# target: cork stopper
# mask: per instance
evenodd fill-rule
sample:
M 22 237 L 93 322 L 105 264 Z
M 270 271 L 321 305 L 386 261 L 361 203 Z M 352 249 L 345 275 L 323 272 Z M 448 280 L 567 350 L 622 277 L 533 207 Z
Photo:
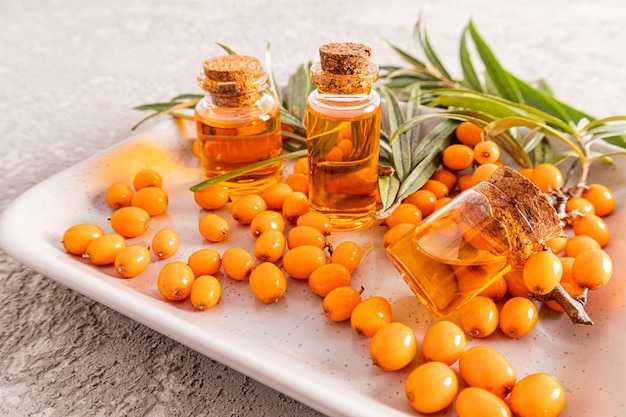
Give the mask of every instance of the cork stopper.
M 255 57 L 240 55 L 228 55 L 224 56 L 219 56 L 208 59 L 203 62 L 203 73 L 198 78 L 199 85 L 202 90 L 213 95 L 218 105 L 235 106 L 239 106 L 249 104 L 254 101 L 256 94 L 265 87 L 267 80 L 267 74 L 261 71 L 261 61 Z
M 369 46 L 357 43 L 345 42 L 341 43 L 331 43 L 323 45 L 319 48 L 320 61 L 311 67 L 311 79 L 317 86 L 320 93 L 337 94 L 369 94 L 373 84 L 378 79 L 378 67 L 370 62 L 371 50 Z

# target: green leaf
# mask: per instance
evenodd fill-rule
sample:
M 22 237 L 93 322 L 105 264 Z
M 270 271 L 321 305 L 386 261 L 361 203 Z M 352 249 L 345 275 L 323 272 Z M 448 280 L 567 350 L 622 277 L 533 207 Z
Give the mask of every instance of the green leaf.
M 303 120 L 306 112 L 306 104 L 309 94 L 316 88 L 312 82 L 311 83 L 309 69 L 310 65 L 302 64 L 295 72 L 290 75 L 285 91 L 284 105 L 287 110 L 298 119 L 301 121 Z
M 388 208 L 395 202 L 399 187 L 400 187 L 400 182 L 395 174 L 391 176 L 378 176 L 378 187 L 379 193 L 381 197 L 381 201 L 384 209 Z
M 396 172 L 399 179 L 402 181 L 411 169 L 411 144 L 409 135 L 401 134 L 394 140 L 390 140 L 390 144 Z M 387 107 L 387 118 L 390 131 L 395 131 L 400 124 L 404 122 L 404 117 L 397 98 L 390 90 L 383 86 L 378 89 L 386 101 Z
M 272 95 L 276 98 L 279 103 L 283 103 L 282 91 L 275 78 L 274 72 L 273 71 L 271 55 L 270 50 L 270 43 L 268 42 L 265 53 L 265 64 L 269 82 L 269 90 Z
M 215 43 L 219 46 L 226 52 L 230 55 L 237 55 L 237 53 L 229 47 L 227 45 L 217 42 Z
M 177 110 L 185 109 L 186 108 L 190 108 L 196 105 L 199 100 L 195 98 L 194 100 L 190 100 L 178 103 L 173 102 L 171 106 L 163 108 L 148 116 L 142 119 L 133 126 L 130 130 L 134 130 L 147 121 L 158 116 L 169 114 L 173 114 Z M 143 107 L 142 105 L 138 107 Z
M 582 113 L 576 114 L 570 114 L 559 101 L 552 96 L 536 89 L 520 79 L 513 77 L 523 97 L 525 103 L 556 117 L 567 123 L 571 123 L 576 124 L 581 117 L 583 116 Z
M 384 39 L 381 39 L 381 42 L 391 49 L 393 52 L 406 62 L 411 65 L 418 67 L 425 67 L 424 63 L 414 56 L 398 47 L 392 44 L 388 41 Z
M 537 147 L 536 145 L 533 149 L 534 162 L 536 166 L 537 165 L 546 162 L 550 162 L 553 158 L 552 146 L 549 140 L 544 136 L 542 140 L 538 142 Z
M 422 17 L 421 14 L 418 20 L 414 27 L 414 35 L 416 36 L 430 63 L 442 76 L 449 80 L 452 80 L 452 78 L 440 60 L 437 54 L 433 48 L 430 42 L 429 38 L 425 29 L 425 23 L 422 23 Z
M 468 50 L 467 41 L 468 34 L 466 29 L 461 37 L 460 54 L 460 62 L 464 77 L 463 82 L 467 87 L 477 91 L 483 91 L 483 88 L 472 63 L 471 57 Z

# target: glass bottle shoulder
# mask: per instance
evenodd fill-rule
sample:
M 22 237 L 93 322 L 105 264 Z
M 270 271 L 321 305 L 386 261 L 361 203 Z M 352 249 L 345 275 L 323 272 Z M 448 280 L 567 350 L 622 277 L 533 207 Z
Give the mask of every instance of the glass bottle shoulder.
M 318 90 L 314 90 L 309 96 L 307 100 L 308 111 L 315 113 L 320 116 L 327 116 L 339 120 L 354 120 L 368 117 L 380 111 L 381 107 L 381 102 L 380 97 L 377 92 L 373 91 L 366 95 L 361 95 L 321 94 Z
M 268 93 L 263 93 L 252 105 L 231 107 L 227 106 L 220 106 L 215 104 L 209 94 L 199 101 L 194 110 L 196 119 L 208 124 L 227 124 L 231 125 L 242 124 L 247 124 L 253 121 L 267 121 L 274 117 L 279 117 L 279 105 L 276 99 Z

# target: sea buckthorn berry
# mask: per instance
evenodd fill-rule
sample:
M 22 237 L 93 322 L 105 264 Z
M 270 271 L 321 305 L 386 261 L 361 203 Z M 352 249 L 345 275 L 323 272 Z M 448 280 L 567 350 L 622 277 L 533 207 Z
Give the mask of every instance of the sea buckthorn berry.
M 568 239 L 566 236 L 560 236 L 549 239 L 545 243 L 547 247 L 554 253 L 558 255 L 559 254 L 563 252 L 567 243 Z
M 322 305 L 324 314 L 328 320 L 335 322 L 340 322 L 350 318 L 354 309 L 361 301 L 361 292 L 349 286 L 341 286 L 330 291 L 324 298 Z
M 157 279 L 157 287 L 162 296 L 171 301 L 178 301 L 186 299 L 190 295 L 195 279 L 194 273 L 189 266 L 185 263 L 177 261 L 166 263 L 159 272 Z
M 133 186 L 136 191 L 148 187 L 162 187 L 163 183 L 163 180 L 160 174 L 156 171 L 152 169 L 144 169 L 137 172 L 134 177 L 133 182 Z
M 100 266 L 113 264 L 118 253 L 122 249 L 126 246 L 126 242 L 123 236 L 118 234 L 104 234 L 93 240 L 87 247 L 84 254 L 82 256 L 90 261 L 94 265 Z
M 284 254 L 282 262 L 282 267 L 289 276 L 299 279 L 308 279 L 312 272 L 320 266 L 326 264 L 326 256 L 323 250 L 316 246 L 310 245 L 302 245 L 289 250 Z
M 106 191 L 105 198 L 108 205 L 115 210 L 124 207 L 130 206 L 132 201 L 133 193 L 131 186 L 126 183 L 122 182 L 115 182 L 108 187 Z
M 455 410 L 458 417 L 512 417 L 511 411 L 508 405 L 505 401 L 494 394 L 482 388 L 474 387 L 466 387 L 459 392 L 456 399 Z
M 417 353 L 418 345 L 414 330 L 406 324 L 399 322 L 391 322 L 378 330 L 371 339 L 370 346 L 370 355 L 374 365 L 386 371 L 395 371 L 403 368 L 413 361 Z
M 432 179 L 427 179 L 420 189 L 425 190 L 431 191 L 438 199 L 449 196 L 450 191 L 447 186 L 443 182 Z
M 334 248 L 330 257 L 330 262 L 343 264 L 345 266 L 352 272 L 357 268 L 361 261 L 363 256 L 363 252 L 360 246 L 355 242 L 347 240 L 342 242 Z
M 575 258 L 579 254 L 588 250 L 595 249 L 600 249 L 601 247 L 597 241 L 591 237 L 586 235 L 577 235 L 579 236 L 574 236 L 568 239 L 567 244 L 566 242 L 564 253 L 566 257 L 570 257 Z
M 221 258 L 220 253 L 216 250 L 208 248 L 195 250 L 189 257 L 187 263 L 192 269 L 196 277 L 203 275 L 215 275 L 221 268 Z
M 470 188 L 474 185 L 473 173 L 469 173 L 460 176 L 457 181 L 457 184 L 459 191 L 463 191 Z
M 571 272 L 573 282 L 584 288 L 595 290 L 602 288 L 610 281 L 613 273 L 613 263 L 609 255 L 603 249 L 594 249 L 578 254 L 573 264 Z
M 528 375 L 518 381 L 513 388 L 509 400 L 510 409 L 516 417 L 555 417 L 559 416 L 565 407 L 566 399 L 566 394 L 560 382 L 550 374 L 544 373 L 537 373 Z
M 516 297 L 518 296 L 523 297 L 528 296 L 530 293 L 523 281 L 523 268 L 520 266 L 513 266 L 510 271 L 506 273 L 503 277 L 505 279 L 507 287 L 507 291 L 511 296 Z
M 473 149 L 474 160 L 480 165 L 488 163 L 494 163 L 498 161 L 500 157 L 500 149 L 497 143 L 491 140 L 486 140 L 476 144 Z
M 608 215 L 613 211 L 616 204 L 616 199 L 614 193 L 606 186 L 599 184 L 591 184 L 583 191 L 581 196 L 591 202 L 595 209 L 595 214 L 601 217 Z
M 420 210 L 414 205 L 409 203 L 402 203 L 396 207 L 390 215 L 384 219 L 383 223 L 389 228 L 391 228 L 396 225 L 400 223 L 411 223 L 417 225 L 422 219 L 422 214 Z
M 249 284 L 253 293 L 258 299 L 267 304 L 276 303 L 283 297 L 286 292 L 287 286 L 286 278 L 282 270 L 277 266 L 270 262 L 262 262 L 250 273 Z
M 473 150 L 471 147 L 461 144 L 453 144 L 446 147 L 442 153 L 443 161 L 443 165 L 448 169 L 454 171 L 462 171 L 470 167 L 474 161 Z
M 506 281 L 504 277 L 500 277 L 500 278 L 496 280 L 486 288 L 479 293 L 479 295 L 484 296 L 490 298 L 495 301 L 502 299 L 506 294 L 508 289 Z
M 452 267 L 457 278 L 459 290 L 462 294 L 472 294 L 480 290 L 480 296 L 488 297 L 495 301 L 503 297 L 506 292 L 506 283 L 504 280 L 496 279 L 490 285 L 489 282 L 501 268 L 500 263 L 491 263 L 493 264 L 475 265 L 461 265 Z
M 320 212 L 310 211 L 298 217 L 296 224 L 298 226 L 310 226 L 315 228 L 321 232 L 325 235 L 330 235 L 332 228 L 330 218 L 326 215 Z
M 144 187 L 135 193 L 132 199 L 132 206 L 143 208 L 151 216 L 156 216 L 164 213 L 167 209 L 169 202 L 168 194 L 161 187 Z
M 225 206 L 229 202 L 230 198 L 228 191 L 225 187 L 219 184 L 214 184 L 193 193 L 195 203 L 204 210 L 217 210 Z
M 74 255 L 83 255 L 85 252 L 89 244 L 95 239 L 103 235 L 104 233 L 103 229 L 98 225 L 85 223 L 86 224 L 77 224 L 69 227 L 64 233 L 62 240 L 63 245 L 67 252 Z
M 301 157 L 296 160 L 294 164 L 293 171 L 295 173 L 300 173 L 308 175 L 309 173 L 309 167 L 308 158 L 306 157 Z
M 461 122 L 455 131 L 455 135 L 458 140 L 463 144 L 472 147 L 481 142 L 486 140 L 487 136 L 485 130 L 479 126 L 471 122 L 465 121 Z
M 429 414 L 440 411 L 447 407 L 452 403 L 458 392 L 458 380 L 454 371 L 446 364 L 439 362 L 426 362 L 413 370 L 408 376 L 405 382 L 405 395 L 412 408 L 421 413 Z
M 390 303 L 386 298 L 379 296 L 374 296 L 361 301 L 354 309 L 351 315 L 351 325 L 353 329 L 357 334 L 366 338 L 373 337 L 376 332 L 385 325 L 391 322 L 392 316 L 392 309 Z
M 221 263 L 225 273 L 232 278 L 239 281 L 245 280 L 255 268 L 255 263 L 253 255 L 245 249 L 237 247 L 228 248 L 222 255 Z
M 343 158 L 343 160 L 347 160 L 350 156 L 354 150 L 354 146 L 351 139 L 342 139 L 337 142 L 337 143 L 336 147 L 341 150 Z
M 234 220 L 243 225 L 249 225 L 257 214 L 266 210 L 267 209 L 267 205 L 261 196 L 257 194 L 249 194 L 243 196 L 234 202 L 231 207 L 231 215 Z
M 341 149 L 336 146 L 335 146 L 323 157 L 323 161 L 332 162 L 339 162 L 343 161 L 343 153 Z
M 526 261 L 523 268 L 523 279 L 528 290 L 535 294 L 544 295 L 553 290 L 559 283 L 561 279 L 563 270 L 562 265 L 557 255 L 549 251 L 543 251 L 532 254 Z
M 431 175 L 430 179 L 439 181 L 445 184 L 450 193 L 455 187 L 457 183 L 457 178 L 456 174 L 452 172 L 445 169 L 438 169 Z
M 525 297 L 513 297 L 506 301 L 500 310 L 499 319 L 499 327 L 504 334 L 510 337 L 521 337 L 529 333 L 535 326 L 538 319 L 538 311 L 534 303 L 529 299 Z
M 200 219 L 198 225 L 198 230 L 203 237 L 209 241 L 215 243 L 224 241 L 230 236 L 230 226 L 225 218 L 215 213 L 206 213 Z
M 285 222 L 283 217 L 281 213 L 271 210 L 267 210 L 260 213 L 255 216 L 250 224 L 250 231 L 253 237 L 257 238 L 264 232 L 268 230 L 276 230 L 282 232 L 285 230 Z
M 564 178 L 559 168 L 553 164 L 547 163 L 543 163 L 534 167 L 531 176 L 531 181 L 540 188 L 541 191 L 545 193 L 552 191 L 560 190 L 564 183 Z
M 432 191 L 424 189 L 420 189 L 411 194 L 403 200 L 403 203 L 407 203 L 415 205 L 419 210 L 424 218 L 429 215 L 435 210 L 436 205 L 437 197 Z
M 313 270 L 308 279 L 309 286 L 313 293 L 321 297 L 325 297 L 329 292 L 336 288 L 349 285 L 351 280 L 351 273 L 348 268 L 341 264 L 331 263 L 327 263 Z
M 402 237 L 411 232 L 415 230 L 415 225 L 411 223 L 399 223 L 391 228 L 384 234 L 383 239 L 383 245 L 385 248 L 389 246 L 394 243 Z
M 439 210 L 441 208 L 451 201 L 453 199 L 450 197 L 444 197 L 437 200 L 435 210 Z
M 259 262 L 275 262 L 282 257 L 286 247 L 286 238 L 282 231 L 270 229 L 264 232 L 255 240 L 253 250 L 255 256 Z
M 221 296 L 221 285 L 218 279 L 211 275 L 201 275 L 196 278 L 193 284 L 190 295 L 190 301 L 194 308 L 201 310 L 207 310 L 213 308 L 218 303 Z
M 469 300 L 461 307 L 460 314 L 461 326 L 467 334 L 473 337 L 483 338 L 489 336 L 497 329 L 498 323 L 498 309 L 494 301 L 490 298 L 478 295 Z
M 200 140 L 196 138 L 192 142 L 191 150 L 193 155 L 197 158 L 199 159 L 201 158 L 202 150 L 202 144 Z
M 472 176 L 472 180 L 473 186 L 483 181 L 487 181 L 499 166 L 494 163 L 485 163 L 480 165 L 474 169 Z
M 424 335 L 421 347 L 424 358 L 429 361 L 436 361 L 451 365 L 458 360 L 460 356 L 465 349 L 466 345 L 466 338 L 462 329 L 454 323 L 446 320 L 442 320 L 429 327 Z
M 560 284 L 562 287 L 571 297 L 576 298 L 581 296 L 586 293 L 586 289 L 580 286 L 573 281 L 571 273 L 575 258 L 571 257 L 563 256 L 559 258 L 563 267 L 563 275 Z M 565 312 L 564 308 L 555 300 L 546 300 L 545 305 L 552 310 L 560 312 Z
M 152 250 L 159 259 L 165 259 L 174 255 L 178 250 L 180 243 L 180 238 L 177 232 L 170 228 L 163 228 L 156 232 L 152 240 L 151 246 Z
M 309 187 L 309 176 L 305 174 L 299 173 L 293 173 L 288 175 L 284 182 L 289 185 L 294 191 L 298 191 L 308 195 Z
M 114 268 L 119 275 L 124 278 L 129 278 L 137 276 L 146 270 L 150 264 L 151 256 L 149 249 L 143 245 L 133 244 L 123 248 L 118 252 L 114 261 Z
M 318 246 L 320 249 L 326 247 L 326 240 L 324 234 L 317 229 L 311 226 L 295 226 L 287 233 L 287 245 L 289 249 L 291 249 L 297 246 L 308 245 Z
M 306 194 L 301 192 L 295 191 L 288 195 L 287 195 L 283 203 L 282 209 L 282 213 L 286 220 L 295 225 L 299 217 L 309 212 L 309 200 Z
M 585 198 L 581 197 L 575 197 L 569 199 L 566 203 L 565 209 L 567 213 L 575 212 L 579 214 L 595 214 L 595 207 L 590 201 Z
M 110 225 L 115 232 L 127 238 L 132 238 L 140 236 L 147 231 L 150 223 L 150 214 L 140 207 L 128 206 L 114 211 L 110 218 Z
M 610 241 L 610 232 L 607 224 L 600 216 L 589 214 L 575 218 L 572 223 L 573 230 L 575 235 L 585 235 L 591 237 L 599 243 L 602 248 Z
M 285 198 L 294 191 L 291 186 L 283 182 L 279 182 L 271 185 L 265 189 L 263 191 L 261 195 L 265 202 L 268 210 L 282 210 L 282 208 Z
M 518 170 L 519 173 L 526 178 L 532 181 L 532 174 L 534 170 L 533 168 L 522 168 Z
M 505 398 L 509 394 L 516 383 L 517 379 L 517 374 L 512 364 L 504 355 L 492 348 L 480 345 L 469 348 L 464 351 L 459 359 L 459 370 L 462 377 L 468 385 L 486 389 L 501 398 Z

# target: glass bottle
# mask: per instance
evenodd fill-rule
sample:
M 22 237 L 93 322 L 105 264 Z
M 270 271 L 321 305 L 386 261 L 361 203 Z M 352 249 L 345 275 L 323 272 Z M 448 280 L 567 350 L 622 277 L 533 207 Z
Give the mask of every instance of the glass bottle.
M 378 77 L 378 67 L 370 61 L 371 49 L 368 45 L 349 43 L 332 43 L 319 47 L 320 61 L 310 68 L 311 79 L 317 87 L 308 97 L 305 119 L 309 157 L 309 199 L 311 209 L 326 214 L 331 220 L 333 230 L 353 230 L 363 228 L 371 224 L 376 206 L 381 109 L 380 96 L 371 88 Z
M 392 263 L 417 297 L 436 316 L 445 317 L 507 273 L 513 265 L 520 265 L 533 253 L 543 249 L 543 244 L 550 238 L 564 235 L 558 215 L 550 203 L 532 183 L 510 168 L 503 167 L 496 171 L 502 180 L 484 181 L 461 193 L 445 206 L 426 218 L 412 231 L 387 248 L 387 253 Z
M 214 177 L 282 154 L 282 141 L 279 104 L 273 95 L 267 93 L 268 74 L 262 71 L 260 60 L 254 57 L 239 55 L 229 55 L 210 58 L 203 63 L 204 72 L 198 76 L 198 85 L 205 95 L 196 106 L 194 114 L 198 138 L 200 142 L 200 156 L 203 173 L 206 178 Z M 282 180 L 283 162 L 277 162 L 238 176 L 222 183 L 228 189 L 231 196 L 243 195 L 257 192 Z

